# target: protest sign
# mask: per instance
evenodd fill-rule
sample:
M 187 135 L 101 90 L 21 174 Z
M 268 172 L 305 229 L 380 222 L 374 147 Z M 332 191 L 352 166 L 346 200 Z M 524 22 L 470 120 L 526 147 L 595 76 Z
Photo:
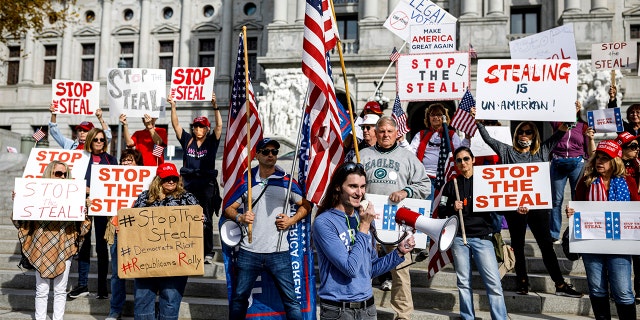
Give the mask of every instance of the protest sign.
M 614 42 L 612 43 L 598 43 L 592 44 L 591 59 L 593 69 L 600 70 L 625 69 L 632 69 L 637 68 L 637 46 L 636 42 L 629 43 L 625 42 Z
M 396 64 L 397 91 L 401 101 L 451 100 L 459 100 L 463 95 L 470 81 L 470 74 L 469 69 L 470 61 L 468 52 L 457 52 L 453 53 L 417 54 L 401 55 Z
M 578 59 L 572 22 L 561 26 L 522 38 L 514 40 L 509 43 L 511 58 L 514 59 L 561 59 L 578 60 Z
M 47 149 L 47 148 L 34 148 L 31 150 L 22 178 L 41 178 L 47 165 L 54 160 L 64 162 L 68 165 L 72 175 L 76 179 L 84 179 L 89 162 L 89 156 L 87 152 L 80 150 Z
M 569 201 L 569 207 L 574 209 L 575 213 L 570 219 L 570 231 L 569 244 L 570 252 L 577 253 L 614 254 L 633 255 L 640 255 L 640 210 L 637 205 L 632 202 L 604 201 Z
M 107 94 L 109 105 L 114 110 L 109 113 L 116 117 L 123 113 L 131 117 L 143 117 L 148 113 L 151 117 L 158 118 L 163 108 L 166 97 L 166 70 L 160 69 L 119 68 L 117 69 L 109 69 L 107 81 Z
M 489 156 L 497 154 L 485 143 L 480 134 L 475 134 L 471 139 L 470 148 L 475 157 L 484 156 Z M 485 128 L 491 137 L 508 145 L 512 145 L 512 138 L 509 127 L 503 126 L 485 126 Z
M 15 178 L 15 195 L 13 209 L 13 220 L 43 220 L 66 221 L 81 221 L 85 220 L 85 213 L 86 181 L 83 179 L 47 179 Z
M 118 275 L 122 279 L 173 276 L 204 275 L 203 244 L 203 214 L 202 207 L 198 205 L 187 206 L 149 207 L 122 209 L 118 211 Z
M 483 59 L 478 60 L 476 98 L 476 119 L 509 120 L 558 121 L 575 122 L 575 98 L 577 94 L 577 60 L 499 60 Z
M 370 194 L 366 194 L 365 198 L 374 206 L 374 210 L 378 215 L 375 221 L 377 235 L 380 240 L 386 242 L 393 242 L 398 240 L 404 233 L 404 228 L 396 224 L 395 220 L 395 216 L 398 209 L 404 207 L 421 214 L 426 217 L 430 217 L 431 200 L 407 198 L 397 203 L 390 202 L 388 196 L 384 195 Z M 427 234 L 417 231 L 414 235 L 416 248 L 426 249 L 427 245 Z
M 444 24 L 414 25 L 410 26 L 410 53 L 427 53 L 450 52 L 456 51 L 456 23 L 446 23 Z
M 588 126 L 594 128 L 598 132 L 602 133 L 607 132 L 619 132 L 624 131 L 623 122 L 621 113 L 620 108 L 610 108 L 608 109 L 591 110 L 587 112 Z
M 175 101 L 206 101 L 211 99 L 213 94 L 214 78 L 215 67 L 197 68 L 192 68 L 174 67 L 172 70 L 172 74 L 170 94 Z
M 99 108 L 100 98 L 100 82 L 61 80 L 54 79 L 52 82 L 52 102 L 56 109 L 54 113 L 59 114 L 92 115 Z
M 89 215 L 104 216 L 112 216 L 117 215 L 118 210 L 124 208 L 131 208 L 138 196 L 143 190 L 147 190 L 151 182 L 155 176 L 155 167 L 145 166 L 123 166 L 101 165 L 92 165 L 90 192 L 91 205 L 89 209 Z
M 445 10 L 428 0 L 400 0 L 385 22 L 383 26 L 404 40 L 408 42 L 410 35 L 410 26 L 415 25 L 422 25 L 446 23 L 456 23 L 457 19 Z
M 522 206 L 531 209 L 550 209 L 552 205 L 550 188 L 549 162 L 540 162 L 532 163 L 478 166 L 474 167 L 473 191 L 474 195 L 474 211 L 478 212 L 495 211 L 513 211 Z

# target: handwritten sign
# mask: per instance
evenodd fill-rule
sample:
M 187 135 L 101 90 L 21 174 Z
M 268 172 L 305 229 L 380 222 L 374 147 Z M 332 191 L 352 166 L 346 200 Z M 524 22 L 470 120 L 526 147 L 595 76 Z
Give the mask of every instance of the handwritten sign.
M 104 216 L 112 216 L 117 215 L 118 210 L 124 208 L 131 208 L 138 196 L 143 190 L 147 190 L 155 175 L 153 171 L 154 167 L 144 166 L 121 166 L 99 165 L 93 165 L 91 175 L 90 195 L 91 203 L 89 210 L 89 215 Z
M 489 156 L 497 154 L 485 143 L 480 134 L 475 134 L 471 139 L 470 148 L 473 153 L 475 157 L 484 156 Z M 497 140 L 512 146 L 512 138 L 509 127 L 503 126 L 484 126 L 490 135 L 492 137 Z
M 600 43 L 592 44 L 591 59 L 592 67 L 597 70 L 626 69 L 632 69 L 637 67 L 637 46 L 636 42 L 631 43 L 623 42 L 614 42 L 612 43 Z
M 446 24 L 414 25 L 410 26 L 410 53 L 427 53 L 450 52 L 456 51 L 456 23 L 444 23 Z
M 81 221 L 85 220 L 85 205 L 86 183 L 84 179 L 73 180 L 69 179 L 35 179 L 15 178 L 15 196 L 13 208 L 13 220 L 43 220 L 66 221 Z
M 514 40 L 509 43 L 511 58 L 514 59 L 563 59 L 578 60 L 578 57 L 575 42 L 574 30 L 572 22 L 561 26 L 519 39 Z
M 210 100 L 213 94 L 214 78 L 215 67 L 199 68 L 192 68 L 174 67 L 172 70 L 172 74 L 170 94 L 174 99 L 176 101 L 205 101 Z
M 198 205 L 190 206 L 151 207 L 122 209 L 118 211 L 119 230 L 118 235 L 118 275 L 122 279 L 173 276 L 198 275 L 204 275 L 203 244 L 203 214 L 202 207 Z
M 490 165 L 474 167 L 474 179 L 473 183 L 474 199 L 474 211 L 480 212 L 491 211 L 513 211 L 522 206 L 531 209 L 548 209 L 552 208 L 550 185 L 549 166 L 548 162 L 501 165 Z
M 100 98 L 100 83 L 98 82 L 59 80 L 54 79 L 52 82 L 52 102 L 56 108 L 55 114 L 92 115 L 99 108 Z
M 575 210 L 575 214 L 571 217 L 569 242 L 570 252 L 577 253 L 590 253 L 636 255 L 640 255 L 640 211 L 634 202 L 584 201 L 570 201 L 568 206 Z
M 144 117 L 145 113 L 153 117 L 158 118 L 163 108 L 166 97 L 166 71 L 163 69 L 153 69 L 123 68 L 121 69 L 109 69 L 107 81 L 107 95 L 110 107 L 114 109 L 110 114 L 118 116 L 123 113 L 131 117 Z
M 456 23 L 457 19 L 439 6 L 428 0 L 400 0 L 385 22 L 383 26 L 405 41 L 409 41 L 410 35 L 410 26 L 415 25 L 424 25 L 446 23 Z
M 624 131 L 623 122 L 621 113 L 620 108 L 609 108 L 611 109 L 593 110 L 587 111 L 588 126 L 594 128 L 598 132 L 619 132 Z
M 79 150 L 45 149 L 47 148 L 34 148 L 31 150 L 22 178 L 42 178 L 44 172 L 47 165 L 54 160 L 65 162 L 69 167 L 71 169 L 72 177 L 84 179 L 89 162 L 89 155 L 85 151 Z
M 401 55 L 396 64 L 397 90 L 401 101 L 451 100 L 459 100 L 462 96 L 470 82 L 470 75 L 469 70 L 470 60 L 468 52 L 455 52 L 457 53 L 417 54 Z
M 577 60 L 499 60 L 483 59 L 478 61 L 476 99 L 476 119 L 515 120 L 548 121 L 564 121 L 571 122 L 575 121 L 575 97 L 577 93 Z
M 431 200 L 407 198 L 398 203 L 389 202 L 389 196 L 383 195 L 371 194 L 367 193 L 365 197 L 375 209 L 373 210 L 379 215 L 375 222 L 377 235 L 383 242 L 393 242 L 398 240 L 404 234 L 404 229 L 396 224 L 395 219 L 396 212 L 399 208 L 406 207 L 427 217 L 430 217 Z M 425 249 L 427 245 L 427 234 L 419 231 L 414 236 L 417 248 Z

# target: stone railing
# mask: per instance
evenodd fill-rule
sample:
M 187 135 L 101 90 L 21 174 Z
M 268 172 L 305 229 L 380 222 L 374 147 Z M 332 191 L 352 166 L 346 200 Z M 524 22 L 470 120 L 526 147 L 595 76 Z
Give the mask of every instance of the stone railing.
M 359 2 L 359 0 L 333 0 L 334 4 L 358 4 Z
M 344 55 L 354 54 L 358 54 L 359 45 L 358 41 L 354 39 L 344 39 L 346 40 L 341 40 L 342 46 L 342 50 Z M 332 49 L 331 54 L 338 54 L 338 50 L 337 47 L 336 47 Z

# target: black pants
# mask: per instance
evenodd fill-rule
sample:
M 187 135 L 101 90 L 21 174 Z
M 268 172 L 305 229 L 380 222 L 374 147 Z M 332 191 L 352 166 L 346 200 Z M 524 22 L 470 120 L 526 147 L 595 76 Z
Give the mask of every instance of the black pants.
M 219 215 L 220 203 L 217 199 L 220 198 L 218 186 L 216 180 L 203 184 L 198 183 L 192 184 L 186 189 L 195 196 L 199 204 L 203 209 L 203 213 L 205 217 L 203 233 L 204 249 L 204 255 L 212 254 L 214 249 L 213 240 L 213 214 Z
M 96 252 L 98 260 L 98 295 L 105 296 L 108 294 L 107 278 L 109 262 L 109 259 L 107 243 L 104 237 L 109 217 L 103 216 L 94 216 L 93 219 L 92 227 L 95 226 L 96 246 Z M 78 261 L 90 264 L 91 248 L 91 230 L 89 230 L 89 234 L 85 235 L 84 241 L 78 253 Z M 87 281 L 88 275 L 88 270 L 86 270 L 86 274 L 79 274 L 79 284 L 82 285 L 84 281 Z
M 637 256 L 632 256 L 633 271 L 634 277 L 634 287 L 635 295 L 636 297 L 640 297 L 640 256 L 635 255 Z

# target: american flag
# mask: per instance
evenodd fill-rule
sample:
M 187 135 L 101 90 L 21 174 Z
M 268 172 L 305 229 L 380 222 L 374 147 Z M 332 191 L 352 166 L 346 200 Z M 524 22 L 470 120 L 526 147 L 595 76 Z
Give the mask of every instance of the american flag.
M 32 136 L 36 141 L 37 142 L 38 142 L 43 139 L 46 135 L 46 134 L 40 127 Z
M 399 58 L 400 57 L 400 53 L 397 51 L 396 47 L 394 47 L 389 57 L 392 62 L 396 62 Z
M 246 120 L 247 110 L 246 103 L 249 103 L 250 115 L 251 159 L 255 155 L 257 142 L 262 140 L 262 127 L 258 116 L 253 89 L 250 78 L 248 83 L 245 82 L 245 65 L 243 36 L 241 32 L 239 37 L 238 54 L 231 95 L 231 101 L 227 125 L 227 129 L 225 138 L 222 177 L 224 185 L 224 208 L 231 204 L 228 202 L 229 198 L 239 186 L 235 182 L 242 177 L 248 167 L 247 160 L 247 118 Z M 246 89 L 248 86 L 249 96 L 246 96 Z
M 164 147 L 160 145 L 154 144 L 153 151 L 152 149 L 152 154 L 156 157 L 161 158 L 159 157 L 163 157 L 163 153 L 165 148 Z
M 469 53 L 471 58 L 476 59 L 478 58 L 477 53 L 477 52 L 473 47 L 471 43 L 469 43 Z
M 400 100 L 398 93 L 396 96 L 393 107 L 392 112 L 392 118 L 396 121 L 398 129 L 397 137 L 402 137 L 408 132 L 410 131 L 410 128 L 408 127 L 406 114 L 402 108 Z
M 462 131 L 470 136 L 474 136 L 477 130 L 477 126 L 474 118 L 471 114 L 471 108 L 475 107 L 475 101 L 471 93 L 468 88 L 467 89 L 461 100 L 460 104 L 451 121 L 451 125 L 457 129 Z
M 300 161 L 309 161 L 305 164 L 300 163 L 306 173 L 305 186 L 308 200 L 316 204 L 320 202 L 330 178 L 337 166 L 343 161 L 344 153 L 338 111 L 334 86 L 331 76 L 329 52 L 336 44 L 338 40 L 338 35 L 327 0 L 307 0 L 306 7 L 302 62 L 303 73 L 309 78 L 308 97 L 304 123 L 309 126 L 309 132 L 313 133 L 308 136 L 309 142 L 301 142 L 308 145 L 308 154 L 301 154 Z

